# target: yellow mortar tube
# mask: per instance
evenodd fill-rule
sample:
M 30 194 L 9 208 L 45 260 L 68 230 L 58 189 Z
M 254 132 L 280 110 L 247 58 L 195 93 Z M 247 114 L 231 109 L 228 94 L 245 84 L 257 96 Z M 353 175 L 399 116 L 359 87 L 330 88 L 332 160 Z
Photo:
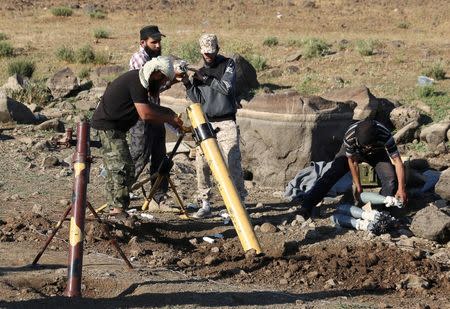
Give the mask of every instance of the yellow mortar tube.
M 250 222 L 248 214 L 240 199 L 235 186 L 231 178 L 226 164 L 215 137 L 209 137 L 200 142 L 200 146 L 205 156 L 214 178 L 217 181 L 220 192 L 243 248 L 245 252 L 253 248 L 258 253 L 263 252 Z M 200 104 L 194 103 L 187 108 L 187 113 L 194 130 L 201 125 L 207 122 Z

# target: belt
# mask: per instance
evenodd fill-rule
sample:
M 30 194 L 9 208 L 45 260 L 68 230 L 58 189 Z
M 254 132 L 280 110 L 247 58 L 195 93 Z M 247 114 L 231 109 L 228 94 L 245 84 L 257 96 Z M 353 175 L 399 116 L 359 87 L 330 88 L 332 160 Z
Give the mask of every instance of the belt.
M 208 121 L 211 122 L 216 122 L 227 121 L 231 120 L 236 121 L 236 115 L 234 114 L 232 115 L 228 115 L 217 117 L 209 117 L 208 115 Z

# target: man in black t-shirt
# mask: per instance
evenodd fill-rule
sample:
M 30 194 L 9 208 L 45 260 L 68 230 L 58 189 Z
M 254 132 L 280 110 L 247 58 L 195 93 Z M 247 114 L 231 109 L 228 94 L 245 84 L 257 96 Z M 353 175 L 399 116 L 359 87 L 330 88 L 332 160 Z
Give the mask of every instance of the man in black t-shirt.
M 135 180 L 134 165 L 126 139 L 126 134 L 129 129 L 136 124 L 139 118 L 145 121 L 159 124 L 168 123 L 175 127 L 182 127 L 182 121 L 173 110 L 151 103 L 159 94 L 160 87 L 175 77 L 172 61 L 167 57 L 160 56 L 146 63 L 143 68 L 126 72 L 113 81 L 107 88 L 92 118 L 92 127 L 98 130 L 101 142 L 104 165 L 107 175 L 106 183 L 107 203 L 112 214 L 123 213 L 129 205 L 129 195 L 130 189 Z

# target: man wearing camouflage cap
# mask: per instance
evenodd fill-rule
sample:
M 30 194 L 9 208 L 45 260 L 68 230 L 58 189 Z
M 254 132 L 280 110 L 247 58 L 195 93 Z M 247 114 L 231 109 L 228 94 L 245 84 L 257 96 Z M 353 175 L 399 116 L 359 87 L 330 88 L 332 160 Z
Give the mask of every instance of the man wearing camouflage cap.
M 241 155 L 239 145 L 239 129 L 236 123 L 236 119 L 237 105 L 235 97 L 235 87 L 236 79 L 235 64 L 234 60 L 219 54 L 219 46 L 216 34 L 204 34 L 199 38 L 200 49 L 204 62 L 203 67 L 196 71 L 193 77 L 192 82 L 186 77 L 182 80 L 187 92 L 187 96 L 194 102 L 201 103 L 203 110 L 211 124 L 217 133 L 217 140 L 230 172 L 232 179 L 241 198 L 244 202 L 247 192 L 244 186 L 243 174 L 241 164 Z M 212 215 L 209 201 L 212 184 L 211 181 L 209 168 L 201 152 L 200 148 L 197 148 L 196 162 L 197 178 L 199 195 L 202 205 L 200 209 L 193 217 L 202 218 Z

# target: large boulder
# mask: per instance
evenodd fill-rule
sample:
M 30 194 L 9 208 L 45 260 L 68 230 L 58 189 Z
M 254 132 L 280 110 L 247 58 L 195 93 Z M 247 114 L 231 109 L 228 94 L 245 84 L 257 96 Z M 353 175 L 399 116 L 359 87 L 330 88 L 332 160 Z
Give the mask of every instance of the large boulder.
M 420 135 L 420 140 L 425 142 L 429 144 L 434 147 L 438 146 L 440 144 L 445 142 L 447 137 L 447 132 L 450 128 L 450 120 L 446 120 L 436 123 L 434 123 L 426 127 L 422 128 Z
M 99 99 L 102 97 L 105 91 L 108 84 L 121 74 L 127 70 L 124 67 L 116 65 L 112 65 L 108 66 L 104 66 L 96 68 L 91 74 L 90 76 L 92 83 L 93 87 L 90 89 L 90 93 L 94 98 Z
M 420 123 L 419 121 L 421 117 L 421 116 L 420 112 L 416 109 L 411 107 L 405 106 L 400 106 L 393 109 L 390 114 L 390 119 L 395 128 L 399 130 L 400 129 L 404 127 L 408 124 L 412 122 L 416 122 Z
M 378 120 L 390 129 L 392 128 L 392 124 L 389 119 L 389 115 L 391 111 L 395 106 L 393 103 L 386 99 L 377 98 L 372 94 L 368 88 L 364 86 L 354 87 L 336 89 L 322 95 L 323 98 L 331 101 L 342 102 L 352 101 L 356 103 L 356 107 L 354 111 L 354 120 L 362 120 L 368 118 Z
M 255 181 L 262 185 L 283 188 L 295 176 L 298 171 L 306 166 L 312 161 L 327 161 L 332 159 L 342 143 L 342 139 L 345 132 L 352 120 L 354 104 L 353 102 L 334 102 L 318 97 L 301 97 L 296 91 L 277 94 L 267 94 L 255 96 L 251 101 L 238 111 L 237 120 L 241 131 L 243 167 L 253 173 Z
M 6 122 L 15 121 L 22 124 L 31 124 L 36 122 L 36 118 L 29 108 L 24 104 L 7 97 L 4 91 L 0 90 L 0 122 Z
M 433 205 L 430 205 L 421 210 L 414 215 L 410 228 L 413 233 L 418 237 L 424 238 L 442 243 L 445 243 L 450 240 L 450 216 L 439 210 L 439 208 Z
M 10 76 L 7 81 L 0 89 L 16 91 L 21 91 L 26 83 L 26 81 L 23 77 L 17 74 L 13 74 L 15 75 Z
M 443 199 L 450 201 L 450 169 L 447 169 L 441 173 L 439 180 L 436 185 L 435 188 L 435 193 L 437 194 Z
M 420 125 L 418 121 L 412 121 L 401 128 L 397 131 L 393 137 L 397 144 L 405 144 L 411 142 L 415 139 L 417 130 L 418 129 Z
M 234 54 L 233 58 L 236 64 L 236 98 L 240 99 L 247 98 L 249 91 L 259 87 L 259 83 L 257 79 L 257 74 L 255 69 L 250 62 L 248 62 L 245 58 L 238 54 Z
M 76 91 L 79 87 L 78 79 L 74 73 L 70 68 L 66 67 L 53 75 L 47 82 L 47 86 L 50 90 L 52 95 L 55 99 L 69 96 L 72 92 Z
M 110 65 L 108 66 L 102 66 L 97 68 L 91 73 L 90 78 L 95 88 L 105 88 L 108 84 L 122 73 L 126 71 L 124 67 L 123 66 L 115 65 Z

